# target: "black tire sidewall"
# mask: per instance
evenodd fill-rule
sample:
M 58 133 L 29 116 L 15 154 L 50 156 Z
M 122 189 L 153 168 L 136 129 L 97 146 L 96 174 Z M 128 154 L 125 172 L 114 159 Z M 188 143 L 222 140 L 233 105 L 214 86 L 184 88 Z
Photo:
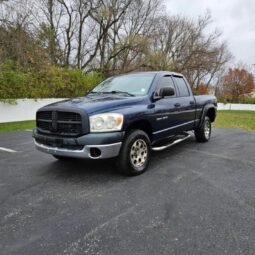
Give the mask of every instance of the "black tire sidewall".
M 207 116 L 206 115 L 203 125 L 204 137 L 208 142 L 210 140 L 211 134 L 211 129 L 212 131 L 211 126 L 211 122 L 209 117 Z M 210 131 L 208 139 L 205 134 L 205 128 L 206 122 L 208 122 L 210 127 Z
M 148 136 L 144 131 L 140 130 L 132 130 L 127 134 L 126 138 L 123 143 L 120 153 L 119 160 L 119 165 L 122 171 L 123 172 L 127 174 L 133 175 L 137 175 L 143 173 L 147 168 L 149 163 L 150 155 L 150 140 Z M 131 163 L 130 154 L 131 148 L 134 143 L 134 142 L 139 139 L 143 140 L 146 143 L 147 147 L 147 157 L 146 161 L 143 166 L 137 168 Z
M 201 126 L 195 130 L 195 136 L 197 141 L 200 142 L 208 142 L 210 140 L 211 134 L 211 121 L 209 117 L 207 116 L 206 115 Z M 208 138 L 205 135 L 205 126 L 206 122 L 209 122 L 210 126 L 210 134 Z

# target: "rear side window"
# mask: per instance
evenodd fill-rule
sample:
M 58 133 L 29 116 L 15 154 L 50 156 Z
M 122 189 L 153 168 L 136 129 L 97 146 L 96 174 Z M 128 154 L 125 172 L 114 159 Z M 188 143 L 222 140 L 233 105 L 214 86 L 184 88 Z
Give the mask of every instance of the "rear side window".
M 174 91 L 175 91 L 175 87 L 172 79 L 171 76 L 165 76 L 160 78 L 159 83 L 157 89 L 157 93 L 159 92 L 160 88 L 165 87 L 170 87 L 174 89 Z M 174 97 L 176 96 L 176 92 L 175 93 L 175 95 L 171 96 Z
M 181 97 L 186 97 L 190 95 L 189 92 L 187 85 L 185 81 L 182 77 L 174 77 L 174 80 L 179 91 L 180 98 Z

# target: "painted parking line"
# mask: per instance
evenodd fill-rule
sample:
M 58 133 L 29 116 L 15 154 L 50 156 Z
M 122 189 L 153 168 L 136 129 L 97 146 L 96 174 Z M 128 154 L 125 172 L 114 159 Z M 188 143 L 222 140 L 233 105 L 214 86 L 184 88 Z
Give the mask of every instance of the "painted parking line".
M 0 147 L 0 150 L 3 151 L 12 153 L 16 153 L 19 152 L 8 148 Z

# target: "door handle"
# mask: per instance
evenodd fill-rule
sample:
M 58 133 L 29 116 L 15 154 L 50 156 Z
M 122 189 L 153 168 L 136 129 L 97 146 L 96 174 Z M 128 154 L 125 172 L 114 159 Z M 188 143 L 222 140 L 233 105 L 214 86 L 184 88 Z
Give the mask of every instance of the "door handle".
M 190 105 L 194 105 L 195 102 L 194 101 L 190 101 Z
M 175 103 L 174 106 L 176 107 L 180 107 L 181 106 L 180 103 Z

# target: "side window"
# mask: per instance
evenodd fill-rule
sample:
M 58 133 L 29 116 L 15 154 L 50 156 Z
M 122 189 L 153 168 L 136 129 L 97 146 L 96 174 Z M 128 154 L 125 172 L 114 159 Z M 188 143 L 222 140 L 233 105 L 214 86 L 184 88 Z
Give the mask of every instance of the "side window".
M 165 76 L 160 78 L 156 93 L 157 95 L 158 93 L 160 89 L 160 88 L 165 87 L 172 87 L 174 90 L 175 91 L 175 87 L 172 79 L 171 76 Z M 175 95 L 171 96 L 174 97 L 176 96 L 176 92 L 175 93 Z
M 174 77 L 174 80 L 179 91 L 180 98 L 181 97 L 188 97 L 190 95 L 189 92 L 187 85 L 185 81 L 182 77 Z

